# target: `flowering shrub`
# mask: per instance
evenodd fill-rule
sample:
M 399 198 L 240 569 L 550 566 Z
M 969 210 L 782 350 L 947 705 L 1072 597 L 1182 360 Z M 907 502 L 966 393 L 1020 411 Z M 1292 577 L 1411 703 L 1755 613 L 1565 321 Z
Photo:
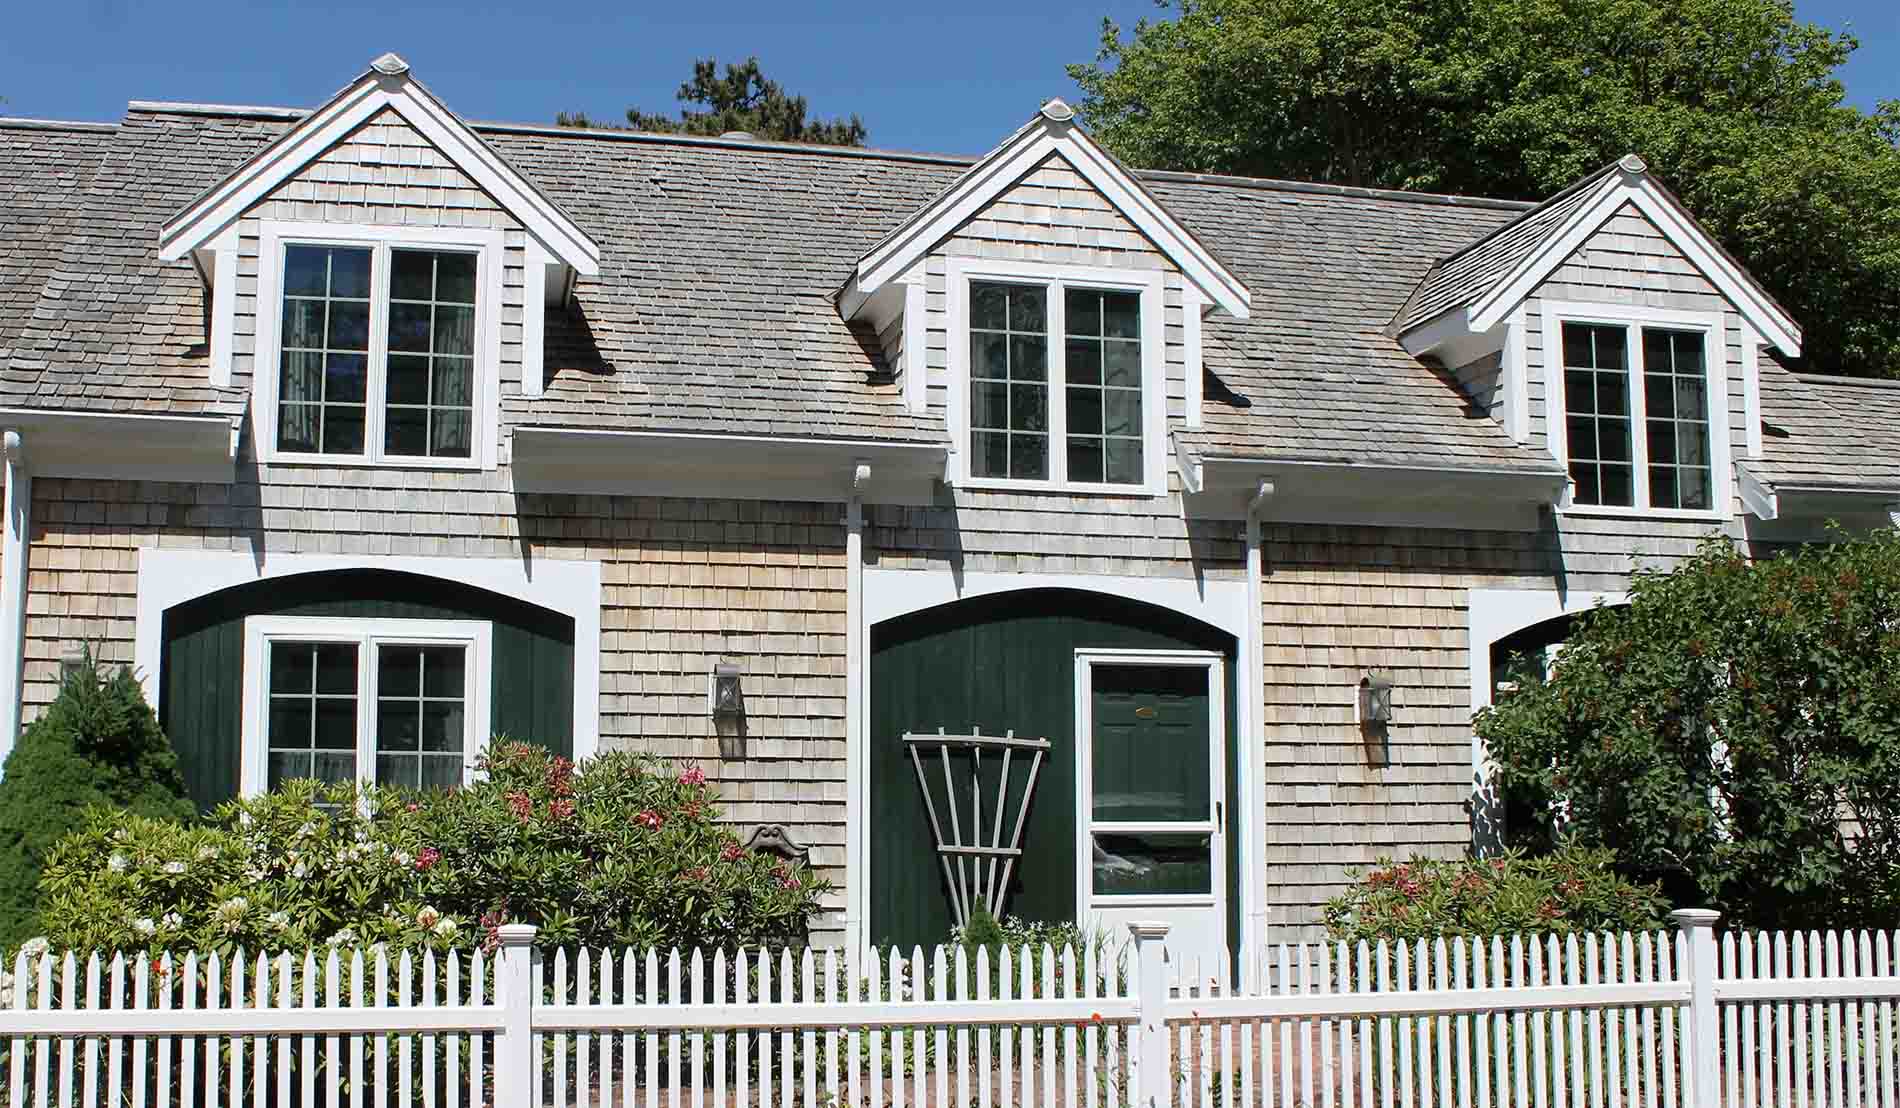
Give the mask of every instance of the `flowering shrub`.
M 714 798 L 698 768 L 676 773 L 635 755 L 616 753 L 578 764 L 526 744 L 502 743 L 483 756 L 483 778 L 463 789 L 438 793 L 293 782 L 276 793 L 223 805 L 200 827 L 102 809 L 52 851 L 41 883 L 42 928 L 55 949 L 269 950 L 362 945 L 443 949 L 490 945 L 502 923 L 535 923 L 541 946 L 612 945 L 679 947 L 796 942 L 828 886 L 803 869 L 741 848 L 733 833 L 715 823 Z
M 1612 851 L 1567 847 L 1545 857 L 1530 858 L 1514 853 L 1485 859 L 1386 861 L 1371 869 L 1351 871 L 1355 884 L 1325 907 L 1325 919 L 1333 938 L 1345 940 L 1412 940 L 1465 935 L 1564 934 L 1574 932 L 1644 930 L 1662 926 L 1666 908 L 1655 886 L 1632 883 L 1614 873 Z

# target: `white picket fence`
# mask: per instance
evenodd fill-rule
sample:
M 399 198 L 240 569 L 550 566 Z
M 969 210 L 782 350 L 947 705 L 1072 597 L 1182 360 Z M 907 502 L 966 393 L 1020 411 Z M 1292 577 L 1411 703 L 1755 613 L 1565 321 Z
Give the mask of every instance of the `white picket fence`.
M 237 1108 L 556 1106 L 560 1108 L 1275 1108 L 1719 1108 L 1898 1108 L 1894 1003 L 1900 999 L 1900 934 L 1721 934 L 1711 913 L 1684 911 L 1674 931 L 1531 941 L 1516 937 L 1383 945 L 1285 945 L 1253 952 L 1236 988 L 1226 967 L 1171 964 L 1162 927 L 1139 925 L 1116 947 L 1005 951 L 995 964 L 956 948 L 843 957 L 841 952 L 532 952 L 533 928 L 507 927 L 495 957 L 390 960 L 356 951 L 265 957 L 18 958 L 10 1009 L 0 1012 L 6 1105 Z

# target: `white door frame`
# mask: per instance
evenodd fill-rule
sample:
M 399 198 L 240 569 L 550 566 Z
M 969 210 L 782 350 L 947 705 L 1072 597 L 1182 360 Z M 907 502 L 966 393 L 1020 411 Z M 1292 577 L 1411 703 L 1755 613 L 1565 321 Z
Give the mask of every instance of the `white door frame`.
M 1104 898 L 1103 908 L 1212 908 L 1224 947 L 1232 944 L 1226 928 L 1229 904 L 1226 828 L 1227 734 L 1224 655 L 1215 652 L 1186 650 L 1101 649 L 1086 648 L 1075 650 L 1075 736 L 1077 756 L 1076 829 L 1076 909 L 1078 922 L 1090 918 L 1097 905 L 1092 893 L 1092 714 L 1093 670 L 1096 665 L 1145 666 L 1171 666 L 1206 669 L 1209 685 L 1210 798 L 1212 806 L 1205 823 L 1173 822 L 1153 825 L 1155 830 L 1209 832 L 1212 874 L 1210 894 L 1155 894 Z

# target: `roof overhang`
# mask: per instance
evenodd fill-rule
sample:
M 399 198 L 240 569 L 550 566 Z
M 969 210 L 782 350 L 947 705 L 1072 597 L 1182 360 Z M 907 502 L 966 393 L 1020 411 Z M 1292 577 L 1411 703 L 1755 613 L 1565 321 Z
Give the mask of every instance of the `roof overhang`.
M 560 207 L 514 168 L 410 74 L 408 64 L 394 54 L 384 54 L 362 76 L 320 108 L 303 117 L 285 133 L 164 224 L 160 230 L 160 259 L 173 262 L 212 244 L 248 209 L 356 128 L 385 109 L 396 112 L 516 219 L 553 259 L 584 275 L 597 273 L 601 248 Z
M 36 476 L 117 480 L 149 480 L 232 484 L 241 421 L 227 416 L 191 416 L 106 413 L 30 408 L 0 408 L 0 427 L 20 434 L 28 472 Z
M 523 427 L 513 431 L 510 467 L 516 492 L 611 494 L 821 502 L 841 502 L 855 498 L 871 503 L 932 504 L 950 452 L 947 444 L 902 443 L 861 440 Z
M 1798 480 L 1772 481 L 1765 479 L 1746 464 L 1738 465 L 1738 494 L 1750 514 L 1763 521 L 1798 519 L 1812 520 L 1888 513 L 1900 508 L 1900 484 L 1880 485 L 1860 485 Z
M 1249 316 L 1251 294 L 1244 284 L 1136 178 L 1097 145 L 1074 122 L 1072 110 L 1060 100 L 1051 100 L 1023 127 L 977 163 L 950 188 L 931 201 L 861 257 L 838 295 L 841 314 L 849 320 L 884 287 L 906 275 L 940 242 L 1051 155 L 1061 155 L 1125 217 L 1139 229 L 1209 301 L 1238 319 Z
M 1540 511 L 1557 503 L 1567 480 L 1562 472 L 1495 468 L 1424 467 L 1299 459 L 1277 459 L 1209 454 L 1188 463 L 1185 502 L 1190 515 L 1206 518 L 1243 518 L 1267 482 L 1258 517 L 1269 521 L 1377 526 L 1410 526 L 1480 530 L 1532 531 L 1540 528 Z

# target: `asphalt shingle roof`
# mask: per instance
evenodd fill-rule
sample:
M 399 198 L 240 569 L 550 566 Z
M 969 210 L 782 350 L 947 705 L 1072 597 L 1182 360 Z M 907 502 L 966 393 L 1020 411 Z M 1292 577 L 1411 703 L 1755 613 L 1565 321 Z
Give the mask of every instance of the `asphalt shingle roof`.
M 0 205 L 0 366 L 4 366 L 67 240 L 78 228 L 84 193 L 115 133 L 114 125 L 0 120 Z
M 1771 486 L 1900 493 L 1900 382 L 1793 373 L 1766 355 L 1760 364 L 1763 417 L 1763 457 L 1745 462 L 1750 471 Z

